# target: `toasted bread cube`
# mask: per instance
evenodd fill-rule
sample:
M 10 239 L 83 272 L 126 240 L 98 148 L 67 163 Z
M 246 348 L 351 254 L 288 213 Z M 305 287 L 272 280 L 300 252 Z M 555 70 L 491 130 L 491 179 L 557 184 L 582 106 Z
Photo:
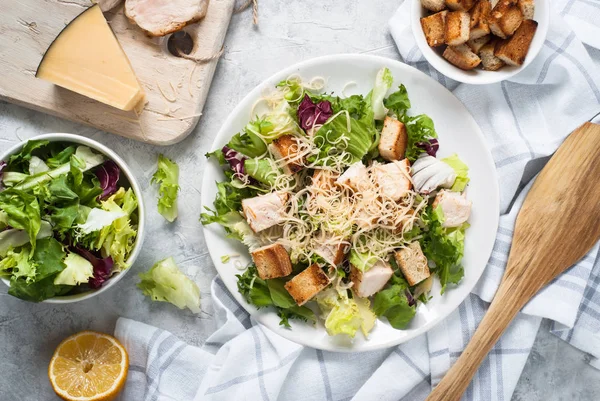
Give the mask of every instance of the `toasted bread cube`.
M 481 59 L 465 44 L 457 46 L 448 46 L 443 53 L 443 57 L 451 63 L 461 69 L 466 70 L 470 70 L 476 67 L 481 63 Z
M 370 187 L 371 183 L 366 166 L 359 161 L 348 168 L 336 181 L 337 185 L 350 187 L 353 191 L 360 191 Z
M 424 8 L 433 12 L 437 12 L 442 10 L 446 8 L 445 0 L 421 0 L 421 4 Z
M 520 8 L 517 4 L 517 0 L 500 0 L 496 6 L 492 10 L 488 22 L 491 32 L 495 35 L 503 39 L 505 39 L 513 35 L 523 21 L 523 15 Z
M 381 197 L 388 198 L 398 202 L 412 187 L 412 183 L 410 179 L 410 163 L 407 158 L 401 161 L 395 161 L 385 164 L 374 164 L 372 171 L 373 178 L 379 189 L 379 193 Z
M 447 13 L 445 29 L 445 43 L 451 46 L 455 46 L 466 43 L 469 38 L 470 30 L 470 17 L 468 13 L 464 11 L 455 11 Z
M 470 40 L 466 43 L 469 47 L 475 54 L 479 55 L 480 52 L 483 47 L 492 39 L 492 35 L 486 35 L 479 38 Z
M 448 12 L 449 11 L 445 10 L 432 15 L 427 17 L 421 18 L 420 22 L 428 44 L 431 47 L 435 47 L 440 46 L 445 44 L 445 25 Z
M 538 23 L 532 20 L 525 20 L 512 37 L 506 40 L 502 41 L 496 46 L 494 54 L 497 57 L 505 63 L 514 66 L 518 66 L 522 65 L 529 50 L 533 38 L 537 29 Z
M 291 135 L 283 135 L 272 142 L 269 146 L 270 151 L 276 159 L 283 163 L 282 170 L 289 175 L 296 173 L 302 169 L 304 165 L 304 158 L 298 154 L 299 152 L 299 144 L 297 139 Z
M 529 19 L 533 20 L 535 12 L 535 0 L 518 0 L 518 4 L 525 20 Z
M 281 244 L 275 243 L 255 250 L 251 254 L 253 260 L 257 268 L 259 277 L 264 280 L 287 276 L 292 273 L 292 266 L 288 252 L 285 249 Z
M 471 201 L 466 199 L 466 194 L 446 190 L 442 190 L 437 194 L 431 208 L 435 209 L 440 205 L 444 218 L 442 225 L 444 227 L 458 227 L 467 221 L 470 216 L 471 208 Z
M 496 38 L 483 46 L 479 54 L 482 61 L 482 66 L 484 70 L 496 71 L 505 65 L 504 62 L 494 55 L 496 45 L 498 41 Z
M 469 39 L 472 40 L 480 38 L 485 36 L 490 33 L 490 29 L 488 24 L 488 20 L 491 10 L 491 6 L 488 0 L 479 0 L 472 10 L 471 9 L 470 32 Z
M 381 261 L 377 261 L 370 269 L 365 272 L 363 272 L 351 265 L 350 274 L 350 279 L 353 283 L 352 290 L 353 288 L 354 293 L 360 297 L 369 297 L 380 291 L 387 283 L 394 273 L 391 267 L 388 263 Z
M 423 253 L 420 245 L 418 241 L 414 241 L 408 245 L 409 246 L 398 251 L 394 252 L 395 259 L 401 271 L 407 280 L 410 286 L 413 286 L 428 278 L 430 275 L 427 259 Z
M 273 192 L 268 194 L 242 200 L 242 205 L 243 213 L 248 223 L 254 232 L 259 232 L 282 222 L 285 218 L 285 208 L 289 195 L 286 193 Z
M 324 241 L 318 244 L 318 247 L 313 251 L 318 255 L 322 257 L 327 263 L 333 266 L 336 266 L 340 264 L 344 261 L 346 249 L 348 248 L 347 243 L 343 242 L 336 243 L 334 244 L 330 242 Z
M 330 281 L 328 276 L 323 271 L 318 264 L 313 264 L 290 280 L 285 285 L 285 287 L 288 292 L 296 302 L 298 306 L 302 306 L 318 293 L 329 285 Z
M 445 2 L 448 7 L 449 8 L 453 10 L 462 11 L 469 11 L 473 6 L 476 0 L 445 0 Z
M 378 147 L 379 153 L 382 158 L 388 161 L 400 160 L 403 159 L 406 150 L 408 139 L 406 128 L 404 124 L 397 119 L 387 116 L 385 119 Z

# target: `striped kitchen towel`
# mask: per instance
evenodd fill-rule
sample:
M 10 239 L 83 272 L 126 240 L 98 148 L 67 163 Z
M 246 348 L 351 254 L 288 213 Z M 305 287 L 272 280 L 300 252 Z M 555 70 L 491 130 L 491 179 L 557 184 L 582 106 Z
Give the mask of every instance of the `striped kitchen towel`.
M 463 350 L 486 311 L 504 271 L 516 216 L 533 178 L 568 134 L 600 112 L 600 2 L 593 0 L 553 0 L 550 31 L 541 53 L 524 71 L 507 81 L 487 86 L 469 86 L 452 81 L 436 72 L 423 58 L 415 44 L 409 22 L 410 3 L 406 0 L 390 21 L 390 30 L 404 61 L 435 78 L 462 100 L 480 125 L 496 162 L 501 187 L 501 218 L 494 250 L 484 274 L 473 293 L 443 322 L 427 333 L 395 348 L 360 354 L 345 354 L 325 352 L 299 346 L 258 325 L 232 297 L 218 277 L 211 284 L 218 330 L 200 348 L 189 346 L 166 331 L 127 319 L 118 320 L 115 334 L 130 351 L 131 370 L 121 400 L 172 400 L 183 401 L 240 400 L 423 400 Z M 540 293 L 520 313 L 483 363 L 465 395 L 466 400 L 510 400 L 531 349 L 542 318 L 552 319 L 552 333 L 591 355 L 591 363 L 600 369 L 600 262 L 597 246 L 579 262 Z

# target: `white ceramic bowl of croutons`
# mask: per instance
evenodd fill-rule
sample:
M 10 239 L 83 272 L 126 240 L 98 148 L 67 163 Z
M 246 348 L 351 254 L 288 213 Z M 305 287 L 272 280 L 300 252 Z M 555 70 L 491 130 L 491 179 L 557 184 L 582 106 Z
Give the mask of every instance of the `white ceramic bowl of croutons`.
M 535 0 L 534 20 L 538 25 L 524 60 L 520 66 L 505 65 L 496 71 L 484 70 L 481 65 L 471 70 L 464 70 L 452 64 L 442 56 L 447 45 L 429 47 L 420 19 L 436 13 L 423 8 L 421 0 L 412 0 L 411 17 L 411 27 L 417 44 L 427 61 L 440 73 L 454 80 L 465 83 L 477 85 L 494 83 L 506 80 L 526 68 L 539 53 L 547 35 L 549 24 L 549 14 L 550 0 Z

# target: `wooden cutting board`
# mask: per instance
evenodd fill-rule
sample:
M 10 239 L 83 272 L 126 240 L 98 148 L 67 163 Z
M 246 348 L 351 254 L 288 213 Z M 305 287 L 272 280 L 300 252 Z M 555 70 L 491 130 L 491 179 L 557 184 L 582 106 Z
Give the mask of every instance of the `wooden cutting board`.
M 200 117 L 218 60 L 202 63 L 174 56 L 167 49 L 168 36 L 161 38 L 149 38 L 125 17 L 122 5 L 109 12 L 105 16 L 130 60 L 134 70 L 146 93 L 148 103 L 138 117 L 133 111 L 125 112 L 98 102 L 35 77 L 36 70 L 46 50 L 55 38 L 68 23 L 92 4 L 91 0 L 0 0 L 0 99 L 91 126 L 126 137 L 158 145 L 169 145 L 182 140 L 194 129 Z M 209 57 L 219 52 L 222 47 L 236 0 L 210 0 L 206 17 L 198 23 L 185 28 L 195 43 L 190 55 L 196 57 Z

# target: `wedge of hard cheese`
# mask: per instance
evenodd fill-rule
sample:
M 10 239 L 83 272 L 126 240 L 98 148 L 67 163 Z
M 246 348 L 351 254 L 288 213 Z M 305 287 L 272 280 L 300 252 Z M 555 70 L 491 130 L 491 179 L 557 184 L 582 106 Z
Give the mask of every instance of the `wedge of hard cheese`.
M 95 4 L 82 13 L 67 25 L 50 46 L 46 52 L 37 70 L 36 77 L 49 81 L 55 84 L 122 110 L 129 111 L 142 102 L 145 96 L 128 59 L 104 17 L 99 6 Z

